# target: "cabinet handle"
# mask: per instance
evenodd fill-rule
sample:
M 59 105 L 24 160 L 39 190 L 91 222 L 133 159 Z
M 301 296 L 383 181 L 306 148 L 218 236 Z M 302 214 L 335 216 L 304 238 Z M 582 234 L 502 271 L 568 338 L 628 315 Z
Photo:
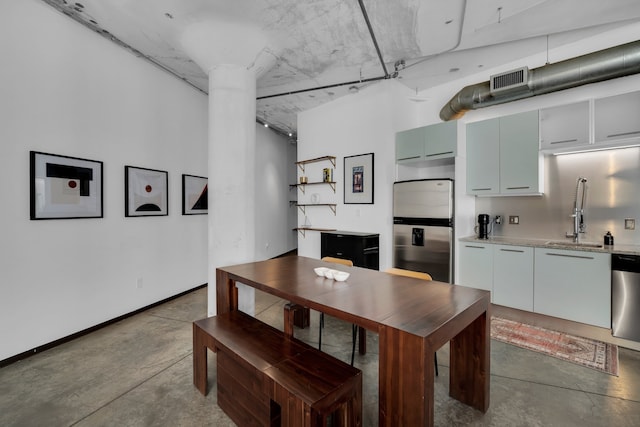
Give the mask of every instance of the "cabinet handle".
M 607 135 L 607 138 L 612 138 L 616 137 L 633 135 L 640 134 L 640 129 L 639 131 L 635 131 L 620 133 L 615 134 Z
M 569 143 L 573 142 L 577 142 L 579 140 L 576 138 L 572 139 L 562 140 L 557 141 L 553 141 L 549 143 L 550 145 L 559 144 Z
M 552 253 L 544 253 L 547 255 L 552 256 L 565 257 L 574 258 L 585 259 L 589 259 L 593 260 L 595 258 L 588 256 L 581 256 L 564 254 Z
M 363 252 L 367 253 L 368 252 L 377 252 L 379 248 L 377 247 L 371 247 L 369 248 L 365 248 L 364 247 Z
M 445 152 L 435 153 L 431 154 L 427 154 L 426 157 L 436 156 L 448 154 L 453 154 L 453 151 L 447 151 Z
M 523 250 L 507 249 L 499 249 L 502 251 L 509 252 L 524 253 L 524 251 Z
M 486 248 L 482 246 L 466 245 L 465 246 L 465 247 L 470 248 L 484 249 Z
M 508 187 L 505 189 L 510 190 L 515 190 L 528 189 L 531 187 L 529 186 L 521 186 L 517 187 Z
M 473 188 L 470 190 L 475 191 L 490 191 L 493 189 L 491 188 Z
M 414 159 L 418 159 L 422 156 L 413 156 L 411 157 L 407 157 L 398 159 L 398 161 Z

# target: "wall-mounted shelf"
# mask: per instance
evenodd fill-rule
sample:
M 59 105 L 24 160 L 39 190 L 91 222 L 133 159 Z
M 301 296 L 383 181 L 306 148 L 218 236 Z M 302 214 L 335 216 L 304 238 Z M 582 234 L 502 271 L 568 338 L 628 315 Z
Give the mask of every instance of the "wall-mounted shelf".
M 301 190 L 304 195 L 305 191 L 305 187 L 308 185 L 320 185 L 325 184 L 323 185 L 328 185 L 332 188 L 334 193 L 336 192 L 336 183 L 335 181 L 331 181 L 329 182 L 312 182 L 296 184 L 291 184 L 290 187 L 291 188 L 297 187 Z
M 297 204 L 298 208 L 302 211 L 303 214 L 306 214 L 306 207 L 325 206 L 329 207 L 333 212 L 335 216 L 336 214 L 336 204 L 322 204 L 319 203 L 315 204 Z
M 319 228 L 313 227 L 300 227 L 292 229 L 298 231 L 304 238 L 305 236 L 306 231 L 310 231 L 329 232 L 336 231 L 336 229 Z
M 324 161 L 330 161 L 335 169 L 336 165 L 336 157 L 334 156 L 322 156 L 324 157 L 320 157 L 312 159 L 304 160 L 296 162 L 296 163 L 303 173 L 305 172 L 305 165 L 310 163 L 314 163 Z

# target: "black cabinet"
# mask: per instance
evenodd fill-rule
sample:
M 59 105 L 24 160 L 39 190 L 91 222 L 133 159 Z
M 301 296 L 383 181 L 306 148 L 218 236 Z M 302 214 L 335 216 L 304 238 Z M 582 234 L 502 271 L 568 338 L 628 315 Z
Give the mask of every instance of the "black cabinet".
M 355 266 L 378 270 L 379 268 L 379 234 L 343 231 L 334 231 L 330 232 L 321 232 L 321 257 L 328 256 L 352 260 Z

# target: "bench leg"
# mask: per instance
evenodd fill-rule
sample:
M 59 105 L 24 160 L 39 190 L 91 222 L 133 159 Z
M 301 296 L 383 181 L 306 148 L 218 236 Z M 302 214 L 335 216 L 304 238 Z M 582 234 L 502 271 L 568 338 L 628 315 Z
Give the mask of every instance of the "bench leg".
M 207 378 L 208 374 L 207 365 L 207 347 L 204 338 L 204 332 L 197 326 L 193 323 L 193 360 L 194 384 L 201 393 L 206 396 L 207 392 Z

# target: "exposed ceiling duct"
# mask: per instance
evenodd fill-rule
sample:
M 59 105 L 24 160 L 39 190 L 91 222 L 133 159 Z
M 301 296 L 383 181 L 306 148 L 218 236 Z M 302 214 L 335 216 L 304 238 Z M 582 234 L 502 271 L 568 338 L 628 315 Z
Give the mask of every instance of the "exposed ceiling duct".
M 630 43 L 607 49 L 523 72 L 522 69 L 492 77 L 490 81 L 464 87 L 440 110 L 440 117 L 444 122 L 462 117 L 467 111 L 513 101 L 570 88 L 629 75 L 640 73 L 640 40 Z M 509 76 L 514 83 L 508 87 L 502 87 L 498 90 L 492 90 L 492 82 L 503 81 L 505 76 Z M 517 77 L 522 75 L 524 80 L 518 83 Z

